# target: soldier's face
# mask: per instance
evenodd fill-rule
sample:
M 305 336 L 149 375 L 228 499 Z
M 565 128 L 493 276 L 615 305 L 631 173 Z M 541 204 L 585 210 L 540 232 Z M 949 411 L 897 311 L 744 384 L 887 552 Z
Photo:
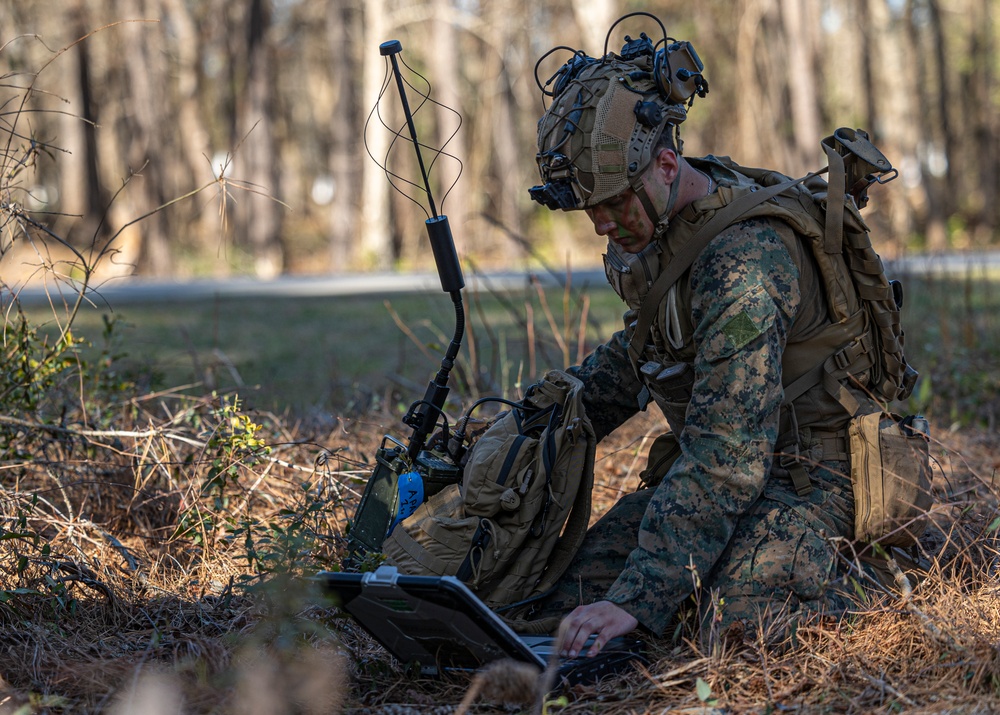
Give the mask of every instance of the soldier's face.
M 655 227 L 647 215 L 636 193 L 630 188 L 625 191 L 585 210 L 594 225 L 596 233 L 616 243 L 627 253 L 639 253 L 650 243 Z

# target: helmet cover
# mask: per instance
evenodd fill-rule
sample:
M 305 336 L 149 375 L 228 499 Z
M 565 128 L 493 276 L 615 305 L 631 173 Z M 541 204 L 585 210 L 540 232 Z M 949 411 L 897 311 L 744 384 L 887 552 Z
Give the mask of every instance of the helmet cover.
M 629 41 L 621 55 L 609 53 L 599 60 L 578 52 L 554 75 L 553 101 L 538 123 L 536 159 L 543 184 L 529 190 L 532 199 L 553 209 L 571 210 L 589 208 L 631 187 L 637 188 L 663 132 L 674 130 L 688 116 L 684 101 L 696 93 L 702 97 L 707 91 L 707 84 L 700 75 L 702 64 L 689 43 L 674 43 L 656 53 L 644 33 L 641 40 Z M 693 72 L 681 68 L 671 86 L 671 60 L 675 66 L 689 66 Z
M 654 147 L 668 123 L 676 126 L 687 116 L 683 105 L 669 103 L 661 98 L 652 78 L 641 78 L 644 73 L 635 63 L 625 62 L 612 56 L 588 65 L 566 84 L 538 123 L 538 153 L 536 157 L 541 177 L 546 184 L 568 179 L 573 195 L 573 205 L 559 205 L 566 210 L 587 208 L 619 194 L 636 182 L 651 162 Z

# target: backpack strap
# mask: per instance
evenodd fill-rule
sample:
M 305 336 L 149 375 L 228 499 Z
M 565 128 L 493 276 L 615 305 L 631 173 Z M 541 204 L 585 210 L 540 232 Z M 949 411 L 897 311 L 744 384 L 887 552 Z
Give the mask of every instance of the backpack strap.
M 834 255 L 842 252 L 843 246 L 843 206 L 846 195 L 845 185 L 847 178 L 844 158 L 833 145 L 825 141 L 821 144 L 828 158 L 829 176 L 827 192 L 827 204 L 824 243 L 824 251 L 828 254 Z
M 568 567 L 582 544 L 590 524 L 596 444 L 589 446 L 580 484 L 570 513 L 560 536 L 549 557 L 545 572 L 533 591 L 537 593 L 546 593 L 553 587 Z

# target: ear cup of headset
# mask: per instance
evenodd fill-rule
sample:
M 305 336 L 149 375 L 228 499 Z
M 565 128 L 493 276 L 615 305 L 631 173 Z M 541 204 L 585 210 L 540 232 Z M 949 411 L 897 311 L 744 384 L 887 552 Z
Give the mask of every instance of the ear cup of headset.
M 681 103 L 688 101 L 695 95 L 703 97 L 708 93 L 708 84 L 702 73 L 704 65 L 691 43 L 686 41 L 675 41 L 655 52 L 653 77 L 658 91 L 668 102 Z

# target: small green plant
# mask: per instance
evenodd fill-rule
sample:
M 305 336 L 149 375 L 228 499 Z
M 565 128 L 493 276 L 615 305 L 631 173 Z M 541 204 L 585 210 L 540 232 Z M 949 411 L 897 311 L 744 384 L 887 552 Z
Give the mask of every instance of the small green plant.
M 237 587 L 249 589 L 264 583 L 269 576 L 315 572 L 335 561 L 337 525 L 341 519 L 342 501 L 338 493 L 325 488 L 327 480 L 323 474 L 298 482 L 291 501 L 267 514 L 254 505 L 254 487 L 264 479 L 272 463 L 270 457 L 272 449 L 261 435 L 265 428 L 242 411 L 239 397 L 225 398 L 206 419 L 210 426 L 201 461 L 207 468 L 196 496 L 180 515 L 173 538 L 189 540 L 195 547 L 223 549 L 245 563 L 247 571 L 234 578 Z M 254 486 L 248 487 L 245 481 L 255 477 Z M 265 464 L 263 474 L 255 470 Z
M 238 480 L 240 473 L 240 467 L 250 468 L 258 464 L 264 456 L 270 454 L 271 449 L 259 435 L 262 427 L 241 411 L 239 397 L 224 398 L 221 407 L 217 409 L 215 415 L 218 421 L 206 444 L 206 452 L 211 455 L 210 468 L 202 489 L 204 494 L 211 495 L 215 500 L 215 506 L 220 509 L 228 506 L 227 485 Z
M 110 417 L 110 413 L 107 408 L 132 397 L 136 389 L 135 383 L 120 371 L 119 365 L 129 356 L 122 346 L 122 333 L 121 328 L 126 326 L 118 315 L 111 317 L 103 313 L 102 322 L 101 344 L 97 355 L 87 364 L 81 365 L 81 373 L 89 376 L 92 389 L 92 397 L 102 408 L 102 412 Z
M 303 481 L 298 486 L 294 505 L 280 509 L 272 516 L 262 520 L 245 517 L 231 536 L 233 542 L 242 543 L 247 564 L 252 573 L 241 576 L 238 580 L 248 586 L 262 581 L 265 576 L 282 573 L 294 574 L 311 573 L 327 568 L 333 559 L 336 546 L 330 534 L 330 524 L 338 520 L 339 499 L 330 499 L 310 481 Z
M 189 537 L 195 546 L 214 546 L 219 537 L 238 530 L 238 520 L 232 514 L 230 509 L 233 492 L 240 488 L 240 478 L 243 472 L 255 466 L 270 453 L 271 449 L 260 435 L 262 427 L 241 411 L 240 399 L 236 396 L 222 398 L 220 406 L 214 409 L 209 421 L 211 426 L 203 453 L 208 467 L 197 496 L 189 507 L 182 512 L 174 538 Z
M 0 408 L 7 415 L 33 416 L 48 402 L 61 393 L 60 387 L 64 384 L 65 380 L 78 366 L 76 350 L 84 342 L 76 338 L 71 331 L 66 330 L 50 344 L 49 337 L 41 333 L 36 325 L 30 325 L 19 305 L 7 306 L 0 361 L 2 378 L 0 382 Z
M 12 563 L 13 579 L 0 590 L 0 607 L 22 618 L 40 605 L 51 614 L 74 613 L 77 607 L 77 601 L 70 593 L 65 581 L 58 575 L 59 565 L 53 556 L 51 544 L 31 526 L 39 500 L 37 493 L 27 498 L 14 496 L 14 513 L 8 518 L 13 528 L 9 530 L 0 524 L 0 562 Z

